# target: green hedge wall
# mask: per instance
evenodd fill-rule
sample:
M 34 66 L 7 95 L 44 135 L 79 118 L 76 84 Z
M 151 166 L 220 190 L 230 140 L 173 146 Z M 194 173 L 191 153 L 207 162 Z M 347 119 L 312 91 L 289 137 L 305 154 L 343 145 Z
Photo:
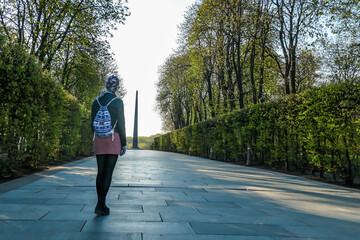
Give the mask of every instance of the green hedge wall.
M 61 86 L 54 81 L 48 74 L 44 73 L 34 57 L 28 55 L 20 46 L 12 45 L 8 45 L 0 37 L 0 143 L 0 176 L 9 173 L 11 169 L 20 166 L 30 166 L 35 167 L 40 164 L 44 163 L 49 164 L 59 159 L 70 158 L 81 155 L 87 155 L 91 154 L 92 148 L 92 137 L 90 129 L 90 112 L 72 96 L 64 91 Z
M 262 165 L 289 170 L 314 171 L 319 171 L 322 178 L 325 172 L 332 174 L 334 178 L 341 177 L 346 183 L 352 183 L 354 176 L 358 173 L 360 149 L 360 83 L 345 83 L 343 84 L 332 84 L 282 99 L 252 106 L 251 108 L 244 109 L 219 116 L 217 118 L 165 134 L 155 139 L 151 149 L 157 150 L 178 152 L 225 161 L 237 162 L 245 164 L 250 156 L 252 161 Z

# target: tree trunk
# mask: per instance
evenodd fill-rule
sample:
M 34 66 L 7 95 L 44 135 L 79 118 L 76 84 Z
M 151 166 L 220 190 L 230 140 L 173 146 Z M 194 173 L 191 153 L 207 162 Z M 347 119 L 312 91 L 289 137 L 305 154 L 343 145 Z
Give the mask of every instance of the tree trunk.
M 211 79 L 211 75 L 212 75 L 210 71 L 211 70 L 207 70 L 205 76 L 207 84 L 207 89 L 209 97 L 209 104 L 211 117 L 214 118 L 215 116 L 214 106 L 213 99 L 212 88 Z
M 346 183 L 349 184 L 353 184 L 353 178 L 352 169 L 352 165 L 349 152 L 347 148 L 346 151 L 346 156 L 348 171 L 348 176 L 346 180 Z
M 263 89 L 264 77 L 264 73 L 265 57 L 265 47 L 263 47 L 261 51 L 261 59 L 260 68 L 259 85 L 259 92 L 258 99 L 262 99 L 263 97 Z
M 240 50 L 241 45 L 240 38 L 236 44 L 237 46 L 236 53 L 236 62 L 235 60 L 235 56 L 233 56 L 235 69 L 236 79 L 239 93 L 239 105 L 240 109 L 244 108 L 244 102 L 243 83 L 242 68 Z M 233 49 L 233 55 L 235 55 L 234 51 Z
M 239 75 L 237 77 L 237 81 L 239 93 L 239 105 L 240 109 L 244 108 L 244 98 L 243 87 L 242 70 L 240 66 L 239 68 Z
M 254 105 L 255 104 L 257 103 L 257 92 L 255 80 L 254 74 L 255 68 L 255 57 L 256 49 L 255 42 L 253 42 L 252 45 L 250 57 L 250 78 L 252 90 L 252 96 Z M 255 41 L 254 39 L 253 41 Z
M 296 47 L 294 46 L 292 46 L 291 51 L 291 60 L 290 77 L 291 89 L 291 93 L 294 94 L 296 93 Z
M 285 76 L 284 78 L 285 90 L 285 94 L 288 95 L 290 94 L 290 90 L 289 77 L 289 72 L 290 68 L 287 63 Z
M 225 78 L 224 70 L 220 69 L 222 70 L 219 70 L 218 79 L 219 77 L 219 89 L 221 89 L 223 99 L 222 106 L 222 110 L 221 107 L 221 97 L 219 93 L 218 98 L 219 96 L 218 101 L 219 112 L 226 113 L 228 110 L 228 90 Z

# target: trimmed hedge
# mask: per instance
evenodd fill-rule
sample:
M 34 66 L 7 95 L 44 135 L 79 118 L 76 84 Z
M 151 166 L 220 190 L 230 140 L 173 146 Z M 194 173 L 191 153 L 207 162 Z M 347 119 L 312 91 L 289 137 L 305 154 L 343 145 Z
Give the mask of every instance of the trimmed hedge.
M 19 45 L 7 45 L 1 38 L 0 40 L 0 129 L 0 175 L 8 174 L 13 168 L 20 166 L 28 166 L 35 167 L 42 163 L 50 164 L 57 160 L 83 155 L 89 155 L 92 151 L 92 137 L 90 129 L 90 112 L 71 95 L 65 92 L 60 85 L 53 80 L 48 74 L 44 73 L 34 57 L 28 55 Z
M 165 134 L 155 139 L 150 149 L 183 153 L 225 161 L 237 162 L 245 164 L 250 156 L 252 161 L 262 165 L 289 170 L 314 171 L 319 171 L 321 178 L 327 172 L 332 174 L 334 178 L 339 176 L 347 183 L 352 183 L 355 176 L 359 172 L 360 138 L 360 84 L 348 83 L 332 84 L 308 91 L 301 94 L 289 96 L 283 99 L 255 105 L 251 107 L 219 116 L 214 119 L 197 124 Z

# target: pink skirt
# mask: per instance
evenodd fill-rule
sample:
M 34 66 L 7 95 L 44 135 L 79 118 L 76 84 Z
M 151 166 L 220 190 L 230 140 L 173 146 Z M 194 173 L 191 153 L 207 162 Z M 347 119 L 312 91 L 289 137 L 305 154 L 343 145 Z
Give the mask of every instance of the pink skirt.
M 119 134 L 115 132 L 114 134 L 114 138 L 112 141 L 112 136 L 105 138 L 101 138 L 96 135 L 95 134 L 94 145 L 94 153 L 95 155 L 110 154 L 119 155 L 121 150 L 121 144 Z

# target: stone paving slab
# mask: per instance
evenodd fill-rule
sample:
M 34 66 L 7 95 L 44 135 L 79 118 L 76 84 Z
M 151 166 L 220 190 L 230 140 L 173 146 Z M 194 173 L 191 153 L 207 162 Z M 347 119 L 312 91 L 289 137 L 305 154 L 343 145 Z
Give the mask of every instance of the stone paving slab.
M 216 235 L 200 235 L 196 234 L 196 235 L 192 234 L 174 235 L 166 234 L 168 235 L 156 235 L 144 234 L 144 240 L 220 240 L 218 239 L 225 240 L 272 240 L 274 239 L 270 237 L 258 236 L 249 236 L 229 235 L 220 235 L 222 236 Z
M 18 232 L 5 232 L 1 233 L 1 239 L 3 239 L 8 240 L 6 239 L 13 240 L 47 240 L 51 238 L 54 234 L 54 232 L 32 232 L 30 233 L 26 231 L 20 231 Z
M 54 233 L 59 231 L 64 232 L 70 231 L 73 232 L 80 232 L 85 224 L 85 221 L 72 220 L 66 221 L 48 221 L 44 220 L 28 221 L 20 221 L 16 220 L 16 221 L 5 220 L 0 222 L 0 234 L 2 239 L 6 239 L 6 234 L 9 233 L 18 233 L 18 232 L 31 234 L 40 232 L 41 233 L 47 233 L 49 232 Z
M 175 206 L 142 206 L 145 208 L 143 208 L 145 213 L 165 213 L 177 215 L 196 214 L 200 212 L 195 208 L 193 207 Z
M 189 223 L 183 223 L 161 222 L 141 222 L 141 224 L 138 222 L 108 222 L 100 224 L 104 222 L 94 221 L 88 221 L 85 226 L 82 230 L 84 232 L 118 232 L 127 233 L 127 232 L 131 233 L 138 232 L 155 234 L 180 234 L 195 233 Z
M 105 232 L 107 233 L 89 232 L 60 232 L 53 234 L 49 240 L 142 240 L 142 234 L 140 233 L 113 233 Z
M 33 240 L 74 240 L 124 239 L 135 240 L 304 240 L 347 240 L 360 239 L 360 191 L 313 181 L 294 176 L 185 155 L 153 151 L 135 151 L 129 150 L 125 156 L 120 158 L 114 171 L 113 181 L 106 201 L 111 210 L 110 216 L 100 217 L 93 213 L 97 198 L 95 186 L 96 174 L 96 162 L 94 157 L 74 162 L 43 172 L 9 182 L 0 185 L 0 240 Z
M 133 213 L 117 211 L 113 207 L 111 211 L 111 215 L 105 218 L 101 218 L 94 215 L 93 211 L 87 211 L 89 212 L 83 211 L 75 213 L 71 211 L 52 211 L 47 214 L 43 218 L 43 220 L 66 220 L 64 221 L 71 220 L 88 220 L 92 219 L 101 222 L 134 222 L 161 222 L 163 221 L 159 213 L 142 213 L 144 212 L 139 213 L 135 212 Z
M 333 237 L 334 236 L 338 236 L 338 239 L 359 239 L 360 237 L 360 229 L 358 225 L 357 228 L 349 227 L 343 227 L 335 226 L 337 227 L 321 226 L 284 226 L 284 228 L 293 233 L 297 235 L 302 237 L 317 238 L 321 238 L 325 236 Z
M 211 235 L 215 234 L 222 235 L 230 235 L 253 236 L 259 236 L 282 237 L 298 237 L 289 231 L 278 225 L 268 224 L 261 224 L 263 225 L 255 224 L 246 224 L 240 223 L 242 224 L 232 223 L 214 223 L 204 222 L 206 223 L 200 222 L 190 222 L 191 225 L 197 234 L 204 234 Z
M 43 217 L 49 212 L 47 211 L 36 211 L 25 209 L 20 212 L 16 211 L 9 210 L 5 209 L 2 209 L 1 212 L 0 216 L 0 220 L 39 220 Z
M 139 205 L 129 205 L 113 203 L 109 201 L 108 204 L 107 202 L 108 207 L 112 209 L 112 212 L 116 212 L 133 213 L 139 213 L 143 212 L 143 206 Z M 94 206 L 96 203 L 96 201 L 94 205 L 87 205 L 80 211 L 85 212 L 94 212 Z
M 160 215 L 163 221 L 168 222 L 189 222 L 193 221 L 200 222 L 216 222 L 220 223 L 225 221 L 223 216 L 219 214 L 202 214 L 198 212 L 186 213 L 180 213 L 182 214 L 166 211 L 161 211 L 160 209 Z

